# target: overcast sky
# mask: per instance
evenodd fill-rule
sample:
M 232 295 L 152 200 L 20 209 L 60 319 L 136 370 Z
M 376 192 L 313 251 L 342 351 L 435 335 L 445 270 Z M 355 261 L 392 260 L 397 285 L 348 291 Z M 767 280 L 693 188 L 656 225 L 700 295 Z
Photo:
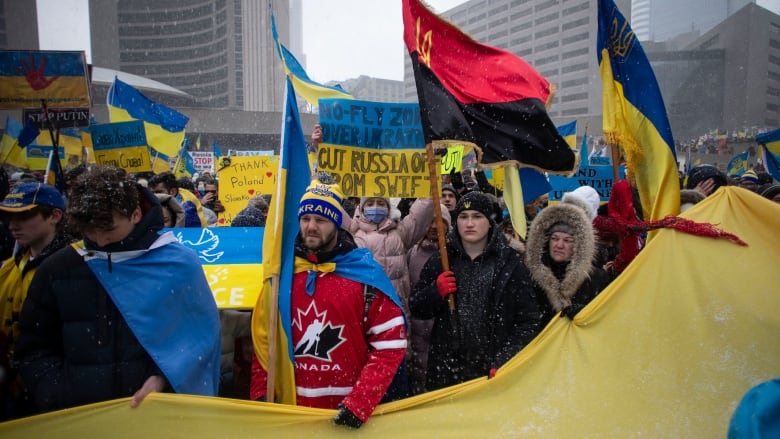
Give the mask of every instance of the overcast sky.
M 403 63 L 406 56 L 402 35 L 401 2 L 397 0 L 302 0 L 303 22 L 303 50 L 306 61 L 306 70 L 310 77 L 318 82 L 339 81 L 364 75 L 387 79 L 403 80 Z M 85 50 L 90 63 L 87 0 L 37 0 L 39 16 L 39 39 L 42 50 Z M 435 12 L 441 13 L 465 2 L 467 0 L 426 0 Z M 780 0 L 759 0 L 758 4 L 776 13 L 780 13 Z

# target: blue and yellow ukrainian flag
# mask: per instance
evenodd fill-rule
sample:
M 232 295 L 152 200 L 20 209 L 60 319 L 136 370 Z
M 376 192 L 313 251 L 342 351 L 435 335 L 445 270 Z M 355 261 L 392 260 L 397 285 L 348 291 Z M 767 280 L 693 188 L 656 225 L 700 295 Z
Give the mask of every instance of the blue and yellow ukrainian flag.
M 43 99 L 49 108 L 90 107 L 89 87 L 87 79 L 87 65 L 84 51 L 0 51 L 0 98 L 4 108 L 40 108 Z
M 28 165 L 27 162 L 26 149 L 20 146 L 18 142 L 18 138 L 23 128 L 21 124 L 8 115 L 0 145 L 0 165 L 7 164 L 19 168 L 26 169 Z
M 625 153 L 630 177 L 635 180 L 646 220 L 657 220 L 669 215 L 677 215 L 679 211 L 679 181 L 673 137 L 660 90 L 650 64 L 635 34 L 612 0 L 598 0 L 598 23 L 597 54 L 603 85 L 603 130 L 608 143 L 622 147 Z
M 329 86 L 318 83 L 310 79 L 303 68 L 291 52 L 283 45 L 279 42 L 277 29 L 274 16 L 272 15 L 272 33 L 285 72 L 292 82 L 294 90 L 312 106 L 317 107 L 319 99 L 333 98 L 338 99 L 353 99 L 353 96 L 338 86 Z
M 51 150 L 44 178 L 44 183 L 54 187 L 63 194 L 65 194 L 65 178 L 63 168 L 58 156 L 53 149 Z
M 732 176 L 740 176 L 748 170 L 748 163 L 749 151 L 745 151 L 745 152 L 735 155 L 729 162 L 727 166 L 727 175 Z
M 572 149 L 576 148 L 576 135 L 577 121 L 575 120 L 568 123 L 557 127 L 558 133 L 563 137 L 566 142 Z M 580 159 L 582 160 L 582 156 Z
M 780 129 L 777 129 L 770 132 L 760 134 L 756 136 L 756 142 L 761 145 L 761 150 L 763 162 L 766 169 L 775 180 L 780 181 Z
M 278 184 L 273 194 L 263 241 L 263 257 L 264 287 L 253 313 L 252 330 L 255 352 L 264 370 L 269 371 L 269 364 L 273 361 L 274 376 L 269 375 L 269 384 L 273 379 L 275 399 L 287 404 L 296 404 L 296 398 L 291 335 L 291 293 L 295 240 L 299 230 L 297 207 L 311 179 L 307 156 L 307 149 L 299 117 L 292 80 L 288 77 L 286 83 L 285 103 L 278 173 Z M 273 359 L 270 352 L 269 339 L 272 331 L 276 331 Z M 272 316 L 276 316 L 276 325 L 271 329 Z M 275 292 L 274 285 L 278 288 Z
M 168 156 L 177 156 L 185 134 L 184 130 L 189 118 L 175 110 L 154 101 L 143 95 L 140 91 L 116 78 L 108 91 L 107 100 L 110 122 L 121 122 L 133 120 L 143 120 L 148 143 L 150 147 Z
M 189 152 L 189 141 L 185 135 L 184 141 L 181 146 L 174 168 L 174 174 L 177 178 L 186 177 L 191 177 L 196 172 L 193 159 Z

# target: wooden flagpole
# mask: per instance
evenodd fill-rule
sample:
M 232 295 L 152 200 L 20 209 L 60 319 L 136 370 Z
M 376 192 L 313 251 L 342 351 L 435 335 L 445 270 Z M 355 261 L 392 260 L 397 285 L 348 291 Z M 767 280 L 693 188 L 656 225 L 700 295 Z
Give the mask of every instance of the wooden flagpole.
M 428 143 L 426 146 L 427 159 L 428 163 L 431 194 L 437 230 L 438 243 L 441 256 L 443 271 L 449 271 L 449 266 L 448 255 L 446 245 L 446 236 L 440 201 L 440 193 L 439 184 L 440 176 L 436 169 L 435 152 L 432 144 Z M 448 295 L 448 305 L 451 312 L 455 309 L 454 294 Z
M 275 386 L 276 364 L 277 349 L 278 327 L 279 273 L 271 276 L 271 280 L 272 291 L 269 320 L 268 337 L 268 354 L 266 402 L 275 402 Z

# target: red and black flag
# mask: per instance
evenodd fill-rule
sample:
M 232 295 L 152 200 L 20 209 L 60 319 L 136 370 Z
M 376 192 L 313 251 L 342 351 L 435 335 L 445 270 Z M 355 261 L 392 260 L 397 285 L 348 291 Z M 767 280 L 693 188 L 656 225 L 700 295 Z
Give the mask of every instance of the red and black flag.
M 481 164 L 522 164 L 557 173 L 572 172 L 576 167 L 576 154 L 559 134 L 546 111 L 545 104 L 551 92 L 549 82 L 524 60 L 510 52 L 476 42 L 453 25 L 443 20 L 431 12 L 417 0 L 403 0 L 404 41 L 411 57 L 414 70 L 423 127 L 426 142 L 437 140 L 459 140 L 472 142 L 482 149 Z

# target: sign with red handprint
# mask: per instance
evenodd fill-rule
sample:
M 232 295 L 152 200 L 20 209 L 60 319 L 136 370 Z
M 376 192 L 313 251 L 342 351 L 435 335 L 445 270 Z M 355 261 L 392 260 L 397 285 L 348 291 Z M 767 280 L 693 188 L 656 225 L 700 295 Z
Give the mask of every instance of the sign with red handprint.
M 42 100 L 50 108 L 90 107 L 89 85 L 86 59 L 83 51 L 0 51 L 0 108 L 29 108 L 42 107 Z

